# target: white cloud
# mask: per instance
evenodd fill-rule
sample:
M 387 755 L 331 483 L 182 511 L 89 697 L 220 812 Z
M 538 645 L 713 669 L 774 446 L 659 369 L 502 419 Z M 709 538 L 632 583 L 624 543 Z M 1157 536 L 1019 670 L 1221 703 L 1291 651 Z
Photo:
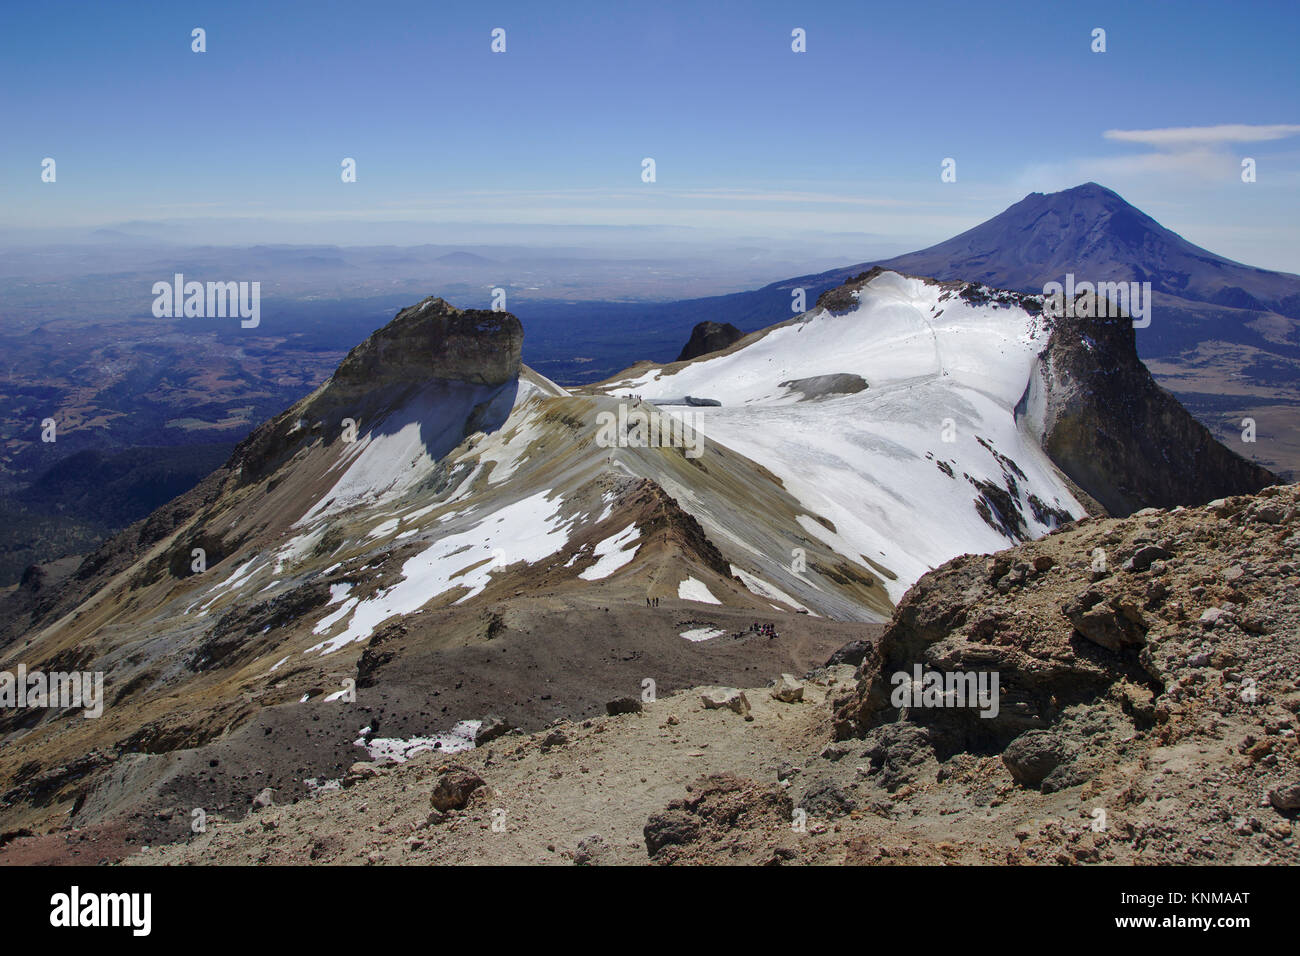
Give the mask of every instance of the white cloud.
M 1181 149 L 1233 143 L 1260 142 L 1286 138 L 1300 134 L 1300 125 L 1285 124 L 1269 125 L 1225 124 L 1215 126 L 1193 127 L 1175 127 L 1140 130 L 1126 130 L 1112 129 L 1104 132 L 1104 138 L 1117 141 L 1140 143 L 1163 149 Z
M 1013 181 L 1013 188 L 1026 192 L 1034 191 L 1051 192 L 1072 187 L 1084 182 L 1094 181 L 1127 195 L 1128 191 L 1145 188 L 1156 182 L 1180 188 L 1211 183 L 1235 182 L 1239 174 L 1239 159 L 1222 151 L 1202 148 L 1183 152 L 1146 152 L 1123 156 L 1101 157 L 1083 157 L 1061 162 L 1027 165 Z
M 1158 180 L 1166 186 L 1188 187 L 1239 182 L 1242 153 L 1233 144 L 1266 142 L 1300 135 L 1300 125 L 1265 125 L 1227 124 L 1215 126 L 1104 131 L 1103 137 L 1113 142 L 1140 144 L 1148 149 L 1107 156 L 1077 156 L 1071 159 L 1027 166 L 1015 181 L 1017 185 L 1032 190 L 1051 191 L 1091 180 L 1116 188 L 1146 187 Z M 1294 168 L 1294 159 L 1289 153 L 1274 153 L 1273 177 L 1289 176 Z

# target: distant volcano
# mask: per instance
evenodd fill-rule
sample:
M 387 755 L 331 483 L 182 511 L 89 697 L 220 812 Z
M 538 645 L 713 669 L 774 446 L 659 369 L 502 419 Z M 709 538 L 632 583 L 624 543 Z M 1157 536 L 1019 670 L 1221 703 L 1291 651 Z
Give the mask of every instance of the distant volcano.
M 1054 194 L 1032 193 L 993 218 L 935 246 L 896 257 L 788 279 L 751 292 L 682 304 L 683 310 L 705 301 L 715 321 L 732 321 L 746 332 L 789 315 L 792 289 L 803 288 L 809 301 L 875 266 L 945 280 L 975 281 L 997 288 L 1034 293 L 1072 273 L 1079 282 L 1151 282 L 1152 323 L 1137 333 L 1137 351 L 1159 381 L 1224 443 L 1283 474 L 1300 468 L 1300 276 L 1246 266 L 1200 248 L 1163 226 L 1107 188 L 1090 182 Z M 1241 442 L 1242 421 L 1258 420 L 1258 436 L 1255 444 Z
M 1023 292 L 1041 292 L 1046 282 L 1061 281 L 1068 272 L 1086 281 L 1150 281 L 1153 292 L 1180 300 L 1235 310 L 1270 311 L 1293 321 L 1300 319 L 1300 276 L 1249 267 L 1202 249 L 1163 226 L 1110 190 L 1092 182 L 1051 194 L 1033 193 L 989 220 L 937 245 L 880 262 L 848 267 L 806 278 L 810 289 L 832 288 L 873 264 L 900 271 L 943 279 L 960 279 Z M 1213 319 L 1214 333 L 1233 335 L 1230 341 L 1260 338 L 1246 327 L 1245 316 L 1190 316 L 1174 310 L 1161 310 L 1167 313 L 1147 331 L 1144 354 L 1163 354 L 1199 342 L 1206 320 Z M 802 280 L 790 280 L 779 285 L 798 285 Z

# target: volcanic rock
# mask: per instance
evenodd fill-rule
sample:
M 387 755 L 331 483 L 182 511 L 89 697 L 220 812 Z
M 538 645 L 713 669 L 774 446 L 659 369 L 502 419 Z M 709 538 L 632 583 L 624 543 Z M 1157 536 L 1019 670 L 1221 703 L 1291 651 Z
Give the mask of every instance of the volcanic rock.
M 1028 786 L 1037 786 L 1067 758 L 1067 748 L 1057 736 L 1047 731 L 1035 730 L 1026 733 L 1015 739 L 1002 754 L 1002 759 L 1015 781 Z
M 688 341 L 677 358 L 678 362 L 687 361 L 728 347 L 744 337 L 744 333 L 730 323 L 721 324 L 710 321 L 703 321 L 695 326 Z
M 475 791 L 486 785 L 484 780 L 475 773 L 459 765 L 449 765 L 439 769 L 439 777 L 432 791 L 430 802 L 434 810 L 441 812 L 463 809 Z

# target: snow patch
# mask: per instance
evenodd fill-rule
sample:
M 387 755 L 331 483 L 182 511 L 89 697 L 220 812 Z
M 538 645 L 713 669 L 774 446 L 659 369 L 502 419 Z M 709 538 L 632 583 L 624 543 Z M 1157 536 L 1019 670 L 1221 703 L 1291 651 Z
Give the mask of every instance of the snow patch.
M 478 720 L 459 721 L 450 731 L 433 736 L 405 738 L 373 738 L 367 741 L 363 733 L 353 744 L 366 749 L 371 760 L 385 760 L 401 763 L 422 752 L 435 751 L 442 753 L 453 753 L 475 748 L 475 738 L 483 723 Z
M 723 603 L 712 594 L 704 583 L 692 577 L 688 577 L 678 586 L 678 597 L 681 599 L 719 605 Z
M 463 441 L 465 424 L 477 406 L 514 398 L 514 383 L 494 387 L 436 378 L 414 398 L 382 419 L 356 441 L 343 447 L 339 462 L 347 467 L 336 484 L 297 521 L 298 526 L 362 505 L 370 505 L 399 497 L 415 486 L 434 470 L 438 461 Z
M 681 632 L 680 636 L 691 642 L 699 642 L 709 640 L 724 635 L 726 632 L 720 629 L 706 628 L 697 628 Z
M 631 391 L 650 401 L 683 394 L 707 396 L 722 402 L 692 419 L 707 440 L 728 448 L 771 470 L 809 516 L 820 516 L 835 527 L 834 533 L 818 520 L 800 520 L 804 532 L 854 564 L 866 554 L 897 576 L 879 581 L 895 604 L 921 575 L 959 553 L 992 553 L 1013 543 L 981 518 L 973 503 L 981 496 L 973 482 L 991 482 L 1016 498 L 1027 538 L 1052 531 L 1053 522 L 1035 520 L 1029 495 L 1076 518 L 1085 512 L 1032 433 L 1042 412 L 1037 360 L 1050 334 L 1043 319 L 1015 306 L 971 303 L 938 284 L 885 272 L 863 287 L 854 310 L 839 316 L 817 309 L 734 352 L 689 363 L 670 373 L 654 368 L 609 387 L 609 393 Z M 869 389 L 810 402 L 779 386 L 779 382 L 850 372 L 871 383 Z M 664 414 L 683 414 L 664 405 Z M 935 463 L 941 457 L 952 474 Z
M 730 569 L 732 574 L 740 578 L 748 590 L 757 595 L 765 598 L 780 601 L 797 610 L 810 610 L 802 604 L 778 588 L 737 566 L 731 564 Z
M 401 520 L 397 518 L 391 518 L 373 527 L 367 534 L 367 539 L 374 539 L 384 537 L 396 531 Z
M 593 553 L 598 559 L 596 563 L 580 572 L 578 576 L 585 580 L 598 580 L 609 576 L 632 561 L 640 548 L 634 544 L 641 538 L 637 526 L 633 524 L 622 531 L 601 541 L 595 546 Z
M 413 613 L 434 598 L 456 587 L 468 589 L 455 603 L 461 604 L 482 592 L 490 582 L 493 569 L 520 561 L 534 564 L 560 551 L 567 544 L 573 523 L 559 518 L 563 500 L 549 501 L 547 489 L 490 513 L 468 530 L 444 536 L 425 551 L 407 560 L 401 568 L 403 580 L 359 603 L 350 597 L 342 608 L 317 624 L 312 633 L 324 634 L 349 611 L 353 613 L 344 631 L 307 649 L 306 653 L 328 654 L 349 643 L 368 639 L 378 625 L 395 616 Z

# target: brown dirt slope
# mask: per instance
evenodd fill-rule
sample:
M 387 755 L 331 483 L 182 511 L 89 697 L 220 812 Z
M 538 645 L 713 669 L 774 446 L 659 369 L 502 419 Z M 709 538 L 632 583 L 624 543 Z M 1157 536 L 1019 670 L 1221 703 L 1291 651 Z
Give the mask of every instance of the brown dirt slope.
M 1297 714 L 1300 709 L 1300 610 L 1292 597 L 1300 583 L 1300 486 L 1281 486 L 1196 509 L 1148 510 L 1126 519 L 1086 519 L 1046 538 L 991 556 L 962 556 L 925 576 L 903 601 L 881 639 L 856 672 L 847 666 L 816 669 L 804 677 L 802 701 L 777 701 L 762 684 L 744 690 L 749 710 L 705 707 L 700 689 L 660 698 L 641 713 L 555 724 L 530 736 L 510 735 L 469 753 L 423 757 L 392 768 L 354 768 L 351 787 L 216 826 L 187 843 L 148 851 L 133 860 L 157 863 L 803 863 L 1300 863 L 1294 828 L 1300 801 Z M 892 675 L 920 664 L 926 671 L 998 673 L 1001 693 L 997 715 L 985 718 L 961 706 L 891 705 Z M 446 775 L 483 781 L 458 810 L 430 813 L 430 791 Z

